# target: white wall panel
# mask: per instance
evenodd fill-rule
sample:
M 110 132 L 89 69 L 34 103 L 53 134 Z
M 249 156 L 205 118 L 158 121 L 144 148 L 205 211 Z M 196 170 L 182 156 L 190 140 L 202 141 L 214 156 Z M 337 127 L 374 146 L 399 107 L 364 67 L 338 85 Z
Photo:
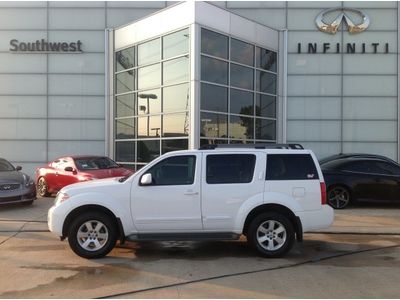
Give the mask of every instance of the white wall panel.
M 301 75 L 288 75 L 288 96 L 340 96 L 341 92 L 341 78 L 339 75 L 335 76 L 327 76 L 319 75 L 321 76 Z
M 49 159 L 51 160 L 61 156 L 70 155 L 105 155 L 105 141 L 49 141 Z
M 84 53 L 80 54 L 49 54 L 49 72 L 53 73 L 104 73 L 105 71 L 104 65 L 105 57 L 104 53 Z
M 9 118 L 46 118 L 47 105 L 45 96 L 30 96 L 0 96 L 0 118 L 4 117 Z
M 343 97 L 343 119 L 387 119 L 392 120 L 397 119 L 397 98 L 393 97 L 352 97 Z
M 341 74 L 341 56 L 337 54 L 288 54 L 288 74 Z
M 165 7 L 165 1 L 107 1 L 107 7 L 112 7 L 141 8 L 156 8 L 160 9 Z
M 18 139 L 16 140 L 25 139 L 46 139 L 46 120 L 44 119 L 41 120 L 37 119 L 0 119 L 0 139 Z
M 100 140 L 104 139 L 105 122 L 102 120 L 49 120 L 49 139 L 52 140 Z
M 34 162 L 36 161 L 41 162 L 46 161 L 46 141 L 1 141 L 0 148 L 0 156 L 5 158 L 11 161 L 27 161 Z
M 105 103 L 104 97 L 96 97 L 74 96 L 49 96 L 49 117 L 54 118 L 105 118 Z
M 346 96 L 397 96 L 397 76 L 384 75 L 378 76 L 368 76 L 344 75 L 343 86 L 343 94 Z
M 79 40 L 82 42 L 82 48 L 83 52 L 92 51 L 100 52 L 104 52 L 105 46 L 104 30 L 97 31 L 49 31 L 49 41 L 66 41 L 75 42 Z
M 0 74 L 0 94 L 6 94 L 29 95 L 42 95 L 46 94 L 46 75 L 24 74 L 17 74 L 19 75 L 11 74 Z
M 8 8 L 2 8 L 0 11 L 0 29 L 27 29 L 31 30 L 36 29 L 45 29 L 47 25 L 46 20 L 47 14 L 46 9 L 42 9 L 34 8 L 30 9 L 28 8 L 24 9 L 20 8 L 16 9 Z
M 397 121 L 343 121 L 343 141 L 359 141 L 363 142 L 368 141 L 395 142 L 397 139 Z
M 22 172 L 23 172 L 34 179 L 35 177 L 35 172 L 36 168 L 41 167 L 47 163 L 48 162 L 42 161 L 44 162 L 28 163 L 23 163 L 17 162 L 13 163 L 14 167 L 18 165 L 22 167 Z
M 343 56 L 344 60 L 343 67 L 344 68 L 343 73 L 346 74 L 397 74 L 397 66 L 396 62 L 397 56 L 396 54 L 347 54 Z
M 290 119 L 341 119 L 341 97 L 313 97 L 309 98 L 305 97 L 288 97 L 287 102 L 287 118 Z
M 294 7 L 295 8 L 328 8 L 339 7 L 341 6 L 341 2 L 339 1 L 288 1 L 288 7 L 290 8 Z
M 0 73 L 44 73 L 47 71 L 46 64 L 46 55 L 40 54 L 28 54 L 28 55 L 13 53 L 0 53 Z
M 134 9 L 126 8 L 116 8 L 114 9 L 108 9 L 107 12 L 107 27 L 112 28 L 120 26 L 125 25 L 134 21 L 142 18 L 158 10 L 154 9 L 142 9 L 132 8 Z
M 318 159 L 321 159 L 341 152 L 341 144 L 338 142 L 314 142 L 294 141 L 296 142 L 300 142 L 306 150 L 307 149 L 311 149 L 316 155 Z
M 63 9 L 50 9 L 49 14 L 49 25 L 51 29 L 78 29 L 82 30 L 89 29 L 95 29 L 104 30 L 105 24 L 105 13 L 104 9 L 98 9 L 94 8 L 90 9 L 69 9 L 65 8 Z
M 285 21 L 286 15 L 284 9 L 269 9 L 271 10 L 265 9 L 229 9 L 229 11 L 244 17 L 275 29 L 281 29 L 285 28 Z
M 46 1 L 0 1 L 0 7 L 21 7 L 25 8 L 30 7 L 47 7 L 47 5 Z
M 343 6 L 346 7 L 359 8 L 357 9 L 364 8 L 396 8 L 397 6 L 397 2 L 395 1 L 343 1 Z
M 285 8 L 286 4 L 285 1 L 227 1 L 226 5 L 228 9 L 235 8 Z M 216 2 L 210 2 L 214 4 Z
M 46 39 L 47 33 L 46 35 L 46 31 L 0 31 L 0 51 L 8 52 L 10 49 L 10 41 L 13 39 L 26 42 L 36 42 L 36 40 Z
M 314 30 L 318 31 L 318 30 L 315 23 L 315 19 L 317 16 L 323 9 L 297 9 L 291 8 L 293 9 L 288 9 L 288 29 L 291 30 Z
M 380 33 L 372 32 L 367 30 L 361 34 L 355 35 L 351 35 L 345 31 L 344 36 L 344 44 L 349 43 L 356 43 L 356 52 L 361 52 L 361 44 L 364 43 L 366 44 L 366 53 L 374 53 L 374 47 L 370 44 L 377 43 L 381 44 L 377 48 L 378 53 L 385 53 L 385 43 L 389 43 L 389 52 L 393 53 L 397 51 L 397 32 L 378 32 Z
M 104 75 L 63 75 L 49 74 L 49 94 L 52 95 L 104 95 Z
M 317 52 L 322 52 L 323 48 L 323 43 L 330 43 L 331 46 L 330 53 L 334 53 L 336 48 L 336 43 L 341 43 L 341 34 L 339 33 L 335 35 L 331 35 L 322 33 L 317 30 L 313 31 L 288 31 L 288 52 L 293 53 L 298 53 L 298 43 L 301 43 L 302 47 L 302 52 L 307 54 L 308 43 L 317 43 Z
M 343 143 L 343 152 L 346 153 L 362 153 L 367 152 L 373 154 L 383 155 L 397 161 L 397 143 L 378 143 L 380 142 L 373 143 L 351 142 L 347 142 Z
M 341 130 L 340 121 L 292 121 L 288 120 L 287 125 L 287 140 L 294 141 L 340 141 L 340 132 Z
M 105 2 L 103 1 L 49 1 L 49 7 L 94 7 L 105 7 Z

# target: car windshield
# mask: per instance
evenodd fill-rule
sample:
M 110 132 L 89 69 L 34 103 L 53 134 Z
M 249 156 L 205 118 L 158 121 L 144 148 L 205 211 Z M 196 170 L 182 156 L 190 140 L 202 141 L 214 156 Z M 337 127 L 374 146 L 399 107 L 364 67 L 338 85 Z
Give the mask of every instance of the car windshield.
M 13 171 L 15 170 L 13 166 L 7 161 L 3 159 L 0 159 L 0 171 Z
M 120 166 L 114 162 L 114 161 L 107 157 L 86 157 L 88 158 L 84 158 L 74 159 L 76 165 L 79 170 L 91 170 L 104 169 L 117 168 Z

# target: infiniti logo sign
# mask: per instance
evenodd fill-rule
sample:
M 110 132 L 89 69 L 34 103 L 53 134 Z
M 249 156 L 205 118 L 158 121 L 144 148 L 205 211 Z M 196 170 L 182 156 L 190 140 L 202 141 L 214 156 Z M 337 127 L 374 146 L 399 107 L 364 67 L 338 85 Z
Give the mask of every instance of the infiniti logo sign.
M 367 29 L 370 23 L 369 17 L 362 12 L 356 9 L 348 8 L 335 8 L 331 9 L 328 9 L 321 12 L 316 18 L 315 22 L 320 31 L 332 34 L 336 34 L 342 22 L 344 22 L 347 24 L 347 28 L 350 34 L 359 33 Z M 333 21 L 328 24 L 324 22 L 324 17 L 329 14 L 334 12 L 340 12 L 337 16 Z M 348 12 L 358 15 L 361 17 L 362 22 L 357 24 L 345 13 Z

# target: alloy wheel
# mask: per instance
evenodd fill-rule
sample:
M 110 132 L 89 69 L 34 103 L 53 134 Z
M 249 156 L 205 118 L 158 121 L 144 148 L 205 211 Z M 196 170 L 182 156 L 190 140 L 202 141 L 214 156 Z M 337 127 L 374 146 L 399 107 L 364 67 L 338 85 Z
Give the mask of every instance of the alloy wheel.
M 332 207 L 336 209 L 340 209 L 344 208 L 349 204 L 350 200 L 350 195 L 349 191 L 345 188 L 341 187 L 334 187 L 329 191 L 328 196 L 328 202 Z
M 256 235 L 257 240 L 260 246 L 265 249 L 269 251 L 275 251 L 281 248 L 285 243 L 287 236 L 286 229 L 283 224 L 275 220 L 267 220 L 259 225 Z
M 77 232 L 77 240 L 79 244 L 84 250 L 89 251 L 97 251 L 103 248 L 107 242 L 109 237 L 109 233 L 106 225 L 101 222 L 97 220 L 89 220 L 80 226 Z

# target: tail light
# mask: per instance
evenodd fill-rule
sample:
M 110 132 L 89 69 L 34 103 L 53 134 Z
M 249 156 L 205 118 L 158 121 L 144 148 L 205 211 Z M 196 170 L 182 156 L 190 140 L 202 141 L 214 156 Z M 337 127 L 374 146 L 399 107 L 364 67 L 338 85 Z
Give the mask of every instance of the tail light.
M 327 197 L 326 190 L 326 186 L 325 182 L 320 182 L 321 196 L 321 204 L 323 205 L 327 204 Z

